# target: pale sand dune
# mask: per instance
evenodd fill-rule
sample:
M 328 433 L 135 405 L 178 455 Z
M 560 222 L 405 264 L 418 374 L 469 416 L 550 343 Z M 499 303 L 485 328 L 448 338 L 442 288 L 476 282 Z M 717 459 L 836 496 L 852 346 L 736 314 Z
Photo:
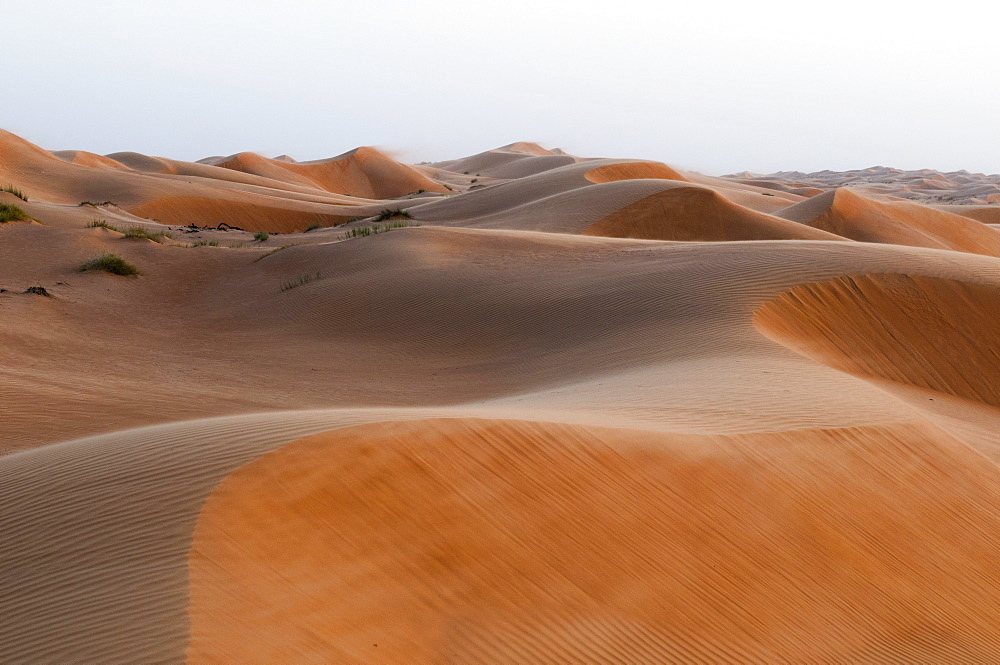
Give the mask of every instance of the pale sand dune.
M 964 171 L 943 172 L 927 169 L 906 171 L 898 169 L 878 166 L 865 169 L 839 172 L 827 170 L 813 173 L 793 171 L 780 172 L 762 176 L 747 172 L 723 176 L 725 180 L 798 193 L 808 196 L 843 187 L 848 187 L 869 197 L 901 199 L 946 206 L 955 203 L 970 205 L 1000 203 L 1000 175 L 989 175 Z
M 453 162 L 407 167 L 366 148 L 318 163 L 240 155 L 187 162 L 129 154 L 49 153 L 9 134 L 1 134 L 0 179 L 26 190 L 28 202 L 0 193 L 40 222 L 0 224 L 0 455 L 0 617 L 0 663 L 400 662 L 992 662 L 1000 659 L 995 553 L 1000 537 L 1000 348 L 994 324 L 1000 305 L 1000 265 L 989 223 L 926 207 L 835 193 L 805 199 L 800 186 L 700 176 L 642 160 L 587 160 L 521 143 Z M 175 231 L 160 244 L 85 225 L 93 219 L 165 230 L 151 219 L 287 232 L 403 208 L 422 226 L 346 240 L 337 228 L 255 241 L 248 231 Z M 141 268 L 138 278 L 78 271 L 82 261 L 111 250 Z M 928 172 L 912 184 L 928 190 L 947 184 Z M 191 247 L 192 239 L 215 239 L 221 246 Z M 41 285 L 51 297 L 24 292 Z
M 65 151 L 53 151 L 52 154 L 62 160 L 79 165 L 97 168 L 128 169 L 129 167 L 108 157 L 84 151 L 70 150 Z
M 994 259 L 929 250 L 851 243 L 768 243 L 668 244 L 548 234 L 420 228 L 339 243 L 293 247 L 255 262 L 267 249 L 195 248 L 122 239 L 105 229 L 63 230 L 24 225 L 0 230 L 14 257 L 0 274 L 3 302 L 19 313 L 2 321 L 6 343 L 0 351 L 8 379 L 1 387 L 7 450 L 122 427 L 252 410 L 350 404 L 443 404 L 536 392 L 656 366 L 670 383 L 700 372 L 698 365 L 676 364 L 702 358 L 756 356 L 762 361 L 747 366 L 749 383 L 771 364 L 776 371 L 795 371 L 796 407 L 781 399 L 770 406 L 761 393 L 742 405 L 723 388 L 736 378 L 731 371 L 685 399 L 685 414 L 700 400 L 704 412 L 729 425 L 772 412 L 770 427 L 805 409 L 812 423 L 842 423 L 881 407 L 863 391 L 838 389 L 832 397 L 825 378 L 807 379 L 809 362 L 785 363 L 790 354 L 760 338 L 748 322 L 752 308 L 799 284 L 851 274 L 895 271 L 973 281 L 996 278 Z M 140 279 L 76 272 L 80 262 L 112 249 L 144 270 Z M 647 400 L 676 427 L 671 401 L 639 385 L 606 394 L 609 407 L 634 406 Z M 288 280 L 319 273 L 321 278 L 285 293 L 279 289 Z M 57 297 L 40 301 L 19 293 L 37 283 Z M 60 409 L 73 417 L 51 419 L 38 414 Z M 786 387 L 774 382 L 774 397 L 786 394 Z
M 455 160 L 434 163 L 433 166 L 456 173 L 472 176 L 484 176 L 492 178 L 509 179 L 531 176 L 552 169 L 575 163 L 579 159 L 564 153 L 547 150 L 534 143 L 518 142 L 479 154 Z
M 845 240 L 838 235 L 744 208 L 728 200 L 713 190 L 703 187 L 679 187 L 654 194 L 620 209 L 590 226 L 583 232 L 587 235 L 615 237 L 686 241 L 779 240 Z

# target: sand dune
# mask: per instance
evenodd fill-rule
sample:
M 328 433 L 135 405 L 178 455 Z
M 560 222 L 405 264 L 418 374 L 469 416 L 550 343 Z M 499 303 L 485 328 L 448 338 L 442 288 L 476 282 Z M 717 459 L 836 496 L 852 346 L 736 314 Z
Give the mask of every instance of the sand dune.
M 411 168 L 392 159 L 373 148 L 361 147 L 332 159 L 309 162 L 290 162 L 268 159 L 252 153 L 241 153 L 220 161 L 216 165 L 225 168 L 263 176 L 274 180 L 283 181 L 356 197 L 372 199 L 388 199 L 421 190 L 442 193 L 447 191 L 442 185 L 433 181 Z
M 815 197 L 775 213 L 779 217 L 795 221 L 848 238 L 865 242 L 878 242 L 944 249 L 996 256 L 1000 256 L 1000 236 L 992 229 L 964 217 L 909 203 L 880 202 L 865 198 L 847 189 L 839 189 Z
M 651 195 L 616 211 L 587 228 L 584 234 L 600 236 L 685 241 L 711 241 L 796 239 L 807 240 L 844 240 L 840 236 L 744 208 L 727 200 L 711 189 L 699 187 L 678 187 Z
M 760 175 L 747 172 L 729 175 L 724 178 L 745 184 L 754 185 L 807 195 L 808 191 L 820 192 L 845 187 L 852 188 L 867 196 L 896 198 L 936 204 L 960 203 L 965 204 L 984 204 L 1000 202 L 1000 175 L 989 175 L 964 171 L 942 172 L 931 169 L 913 170 L 909 171 L 880 166 L 841 172 L 827 170 L 813 173 L 794 171 L 779 172 L 768 175 Z
M 859 195 L 857 188 L 816 193 L 805 178 L 707 177 L 636 159 L 583 159 L 523 142 L 449 162 L 407 166 L 366 147 L 317 163 L 243 153 L 194 163 L 130 153 L 48 152 L 11 134 L 0 135 L 0 179 L 28 195 L 0 194 L 35 220 L 0 225 L 0 663 L 326 663 L 993 662 L 999 660 L 996 551 L 1000 536 L 1000 345 L 994 325 L 1000 306 L 1000 245 L 986 205 L 940 208 Z M 139 269 L 132 277 L 79 269 L 83 262 L 110 251 Z M 154 241 L 87 224 L 95 219 L 172 235 Z M 382 210 L 397 211 L 396 228 L 363 233 Z M 924 172 L 913 190 L 952 186 Z
M 490 178 L 510 179 L 530 176 L 552 169 L 576 163 L 579 159 L 564 153 L 547 150 L 535 143 L 519 142 L 461 159 L 435 163 L 434 166 L 450 171 L 478 177 L 484 175 Z

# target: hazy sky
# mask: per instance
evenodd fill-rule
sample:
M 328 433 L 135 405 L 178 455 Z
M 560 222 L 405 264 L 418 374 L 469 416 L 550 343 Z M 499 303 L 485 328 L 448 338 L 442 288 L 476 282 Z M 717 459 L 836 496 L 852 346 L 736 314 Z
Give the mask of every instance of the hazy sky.
M 995 33 L 1000 14 L 998 4 L 936 4 L 931 12 L 914 2 L 804 2 L 478 1 L 182 1 L 16 0 L 3 7 L 3 89 L 0 126 L 49 149 L 82 149 L 100 153 L 129 150 L 184 159 L 249 150 L 307 160 L 331 156 L 360 145 L 379 145 L 410 161 L 455 158 L 519 140 L 530 140 L 585 156 L 652 158 L 703 172 L 845 169 L 876 165 L 1000 172 L 1000 49 Z

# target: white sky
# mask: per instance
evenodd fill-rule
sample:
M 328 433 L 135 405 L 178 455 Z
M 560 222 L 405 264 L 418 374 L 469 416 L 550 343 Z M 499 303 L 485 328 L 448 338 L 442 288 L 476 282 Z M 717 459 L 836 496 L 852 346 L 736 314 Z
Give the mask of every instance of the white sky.
M 308 160 L 335 155 L 360 145 L 379 145 L 410 161 L 455 158 L 524 139 L 584 156 L 642 157 L 706 172 L 848 169 L 875 165 L 1000 173 L 1000 4 L 895 2 L 784 2 L 523 1 L 259 0 L 12 0 L 3 7 L 1 126 L 49 149 L 82 149 L 100 153 L 128 150 L 189 160 L 247 150 Z

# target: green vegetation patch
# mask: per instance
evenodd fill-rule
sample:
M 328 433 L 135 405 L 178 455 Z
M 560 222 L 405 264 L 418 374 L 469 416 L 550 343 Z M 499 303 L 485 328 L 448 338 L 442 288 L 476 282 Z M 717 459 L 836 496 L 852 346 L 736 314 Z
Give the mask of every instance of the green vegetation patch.
M 0 191 L 9 193 L 26 202 L 28 201 L 28 197 L 23 193 L 23 191 L 17 188 L 12 185 L 7 185 L 3 187 L 0 187 Z
M 140 273 L 136 266 L 132 265 L 116 254 L 108 252 L 100 256 L 91 259 L 83 263 L 80 267 L 80 271 L 90 271 L 97 270 L 106 272 L 117 275 L 139 275 Z
M 4 203 L 0 203 L 0 223 L 4 223 L 12 221 L 25 221 L 31 219 L 24 210 L 18 206 Z

